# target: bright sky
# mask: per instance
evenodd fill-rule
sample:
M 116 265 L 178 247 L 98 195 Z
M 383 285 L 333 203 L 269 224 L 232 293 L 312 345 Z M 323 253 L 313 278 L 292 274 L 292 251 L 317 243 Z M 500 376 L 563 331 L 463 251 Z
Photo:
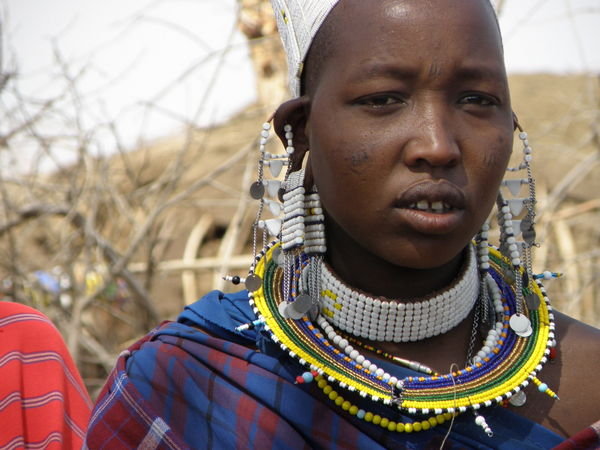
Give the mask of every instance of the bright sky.
M 177 0 L 163 1 L 141 0 L 0 0 L 4 7 L 6 66 L 25 76 L 25 91 L 45 98 L 57 89 L 52 80 L 58 76 L 53 48 L 57 48 L 76 74 L 84 66 L 86 71 L 79 83 L 91 121 L 100 121 L 116 118 L 119 124 L 126 124 L 121 133 L 129 146 L 140 135 L 151 138 L 171 133 L 187 121 L 201 126 L 221 121 L 254 99 L 254 79 L 244 40 L 234 25 L 235 0 Z M 144 108 L 149 101 L 158 108 Z
M 504 40 L 507 68 L 511 73 L 551 72 L 555 73 L 578 72 L 589 72 L 600 73 L 600 0 L 505 0 L 500 20 Z
M 58 88 L 54 49 L 58 49 L 72 74 L 86 68 L 79 82 L 86 113 L 85 125 L 115 120 L 119 125 L 119 132 L 126 146 L 135 145 L 139 139 L 150 139 L 173 133 L 186 121 L 202 126 L 224 120 L 253 100 L 254 79 L 243 38 L 234 28 L 235 0 L 0 0 L 5 35 L 3 65 L 25 76 L 22 87 L 27 94 L 42 97 L 51 96 Z M 506 0 L 500 23 L 504 34 L 507 65 L 510 72 L 600 72 L 600 2 L 596 0 Z M 150 102 L 158 108 L 143 107 Z M 231 48 L 224 57 L 222 49 Z

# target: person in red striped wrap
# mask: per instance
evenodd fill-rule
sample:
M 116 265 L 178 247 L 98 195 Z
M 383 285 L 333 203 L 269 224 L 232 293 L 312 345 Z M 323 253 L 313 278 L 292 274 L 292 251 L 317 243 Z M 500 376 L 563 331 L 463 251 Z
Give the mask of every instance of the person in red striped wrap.
M 90 398 L 79 373 L 58 330 L 46 316 L 33 308 L 17 303 L 0 301 L 0 449 L 78 449 L 82 447 L 92 405 Z

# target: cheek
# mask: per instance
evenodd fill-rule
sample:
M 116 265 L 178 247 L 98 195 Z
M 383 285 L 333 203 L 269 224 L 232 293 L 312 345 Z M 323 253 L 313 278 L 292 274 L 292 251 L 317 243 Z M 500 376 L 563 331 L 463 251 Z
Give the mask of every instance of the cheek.
M 352 134 L 347 130 L 338 127 L 339 133 L 328 133 L 326 139 L 322 136 L 314 141 L 311 151 L 313 155 L 313 170 L 318 180 L 323 181 L 327 178 L 331 184 L 342 186 L 344 192 L 357 189 L 366 183 L 373 182 L 373 177 L 378 171 L 377 167 L 380 162 L 375 149 L 378 148 L 377 143 L 373 143 L 373 136 Z
M 512 152 L 512 135 L 505 133 L 500 133 L 492 139 L 487 139 L 488 144 L 487 148 L 480 153 L 476 163 L 473 163 L 471 167 L 475 168 L 476 173 L 472 173 L 473 179 L 476 180 L 476 194 L 483 207 L 482 212 L 492 208 L 500 188 L 500 183 L 506 174 L 506 170 L 510 156 Z
M 508 136 L 503 133 L 497 136 L 495 140 L 491 140 L 492 144 L 490 150 L 484 153 L 483 164 L 483 170 L 490 171 L 497 170 L 503 173 L 508 163 L 510 156 L 512 153 L 512 136 Z
M 370 154 L 366 151 L 363 150 L 352 154 L 346 159 L 349 159 L 349 165 L 352 172 L 358 174 L 362 172 L 365 165 L 369 165 L 368 164 L 370 160 Z

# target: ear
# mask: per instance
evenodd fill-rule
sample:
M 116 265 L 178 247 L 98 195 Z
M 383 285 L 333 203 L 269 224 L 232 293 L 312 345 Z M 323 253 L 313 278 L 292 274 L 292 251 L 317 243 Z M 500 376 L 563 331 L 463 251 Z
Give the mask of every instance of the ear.
M 293 134 L 293 142 L 295 150 L 291 158 L 292 165 L 291 170 L 295 171 L 300 169 L 305 155 L 309 148 L 309 141 L 306 132 L 306 126 L 310 109 L 310 100 L 305 96 L 287 101 L 279 106 L 274 116 L 274 129 L 284 146 L 287 146 L 287 140 L 285 136 L 286 133 L 284 129 L 285 125 L 291 125 Z
M 516 131 L 517 129 L 522 132 L 522 128 L 520 124 L 517 116 L 515 112 L 514 111 L 512 112 L 513 118 L 513 126 L 514 126 L 513 130 Z

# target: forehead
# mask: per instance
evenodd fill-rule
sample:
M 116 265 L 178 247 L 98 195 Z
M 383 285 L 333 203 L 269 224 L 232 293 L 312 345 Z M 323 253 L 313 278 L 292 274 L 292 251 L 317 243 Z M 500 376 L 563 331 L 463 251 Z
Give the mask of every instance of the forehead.
M 420 19 L 429 18 L 431 25 L 443 26 L 462 18 L 464 23 L 471 21 L 482 22 L 489 26 L 499 33 L 494 10 L 489 0 L 340 0 L 330 13 L 331 19 L 340 22 L 351 23 L 374 24 L 391 19 Z M 354 29 L 354 33 L 361 29 Z
M 345 66 L 391 60 L 410 65 L 440 59 L 447 60 L 454 58 L 453 64 L 488 63 L 488 71 L 493 72 L 496 68 L 503 73 L 504 67 L 501 38 L 494 12 L 488 0 L 341 0 L 331 13 L 326 27 L 328 54 L 327 62 L 335 61 L 336 71 Z

